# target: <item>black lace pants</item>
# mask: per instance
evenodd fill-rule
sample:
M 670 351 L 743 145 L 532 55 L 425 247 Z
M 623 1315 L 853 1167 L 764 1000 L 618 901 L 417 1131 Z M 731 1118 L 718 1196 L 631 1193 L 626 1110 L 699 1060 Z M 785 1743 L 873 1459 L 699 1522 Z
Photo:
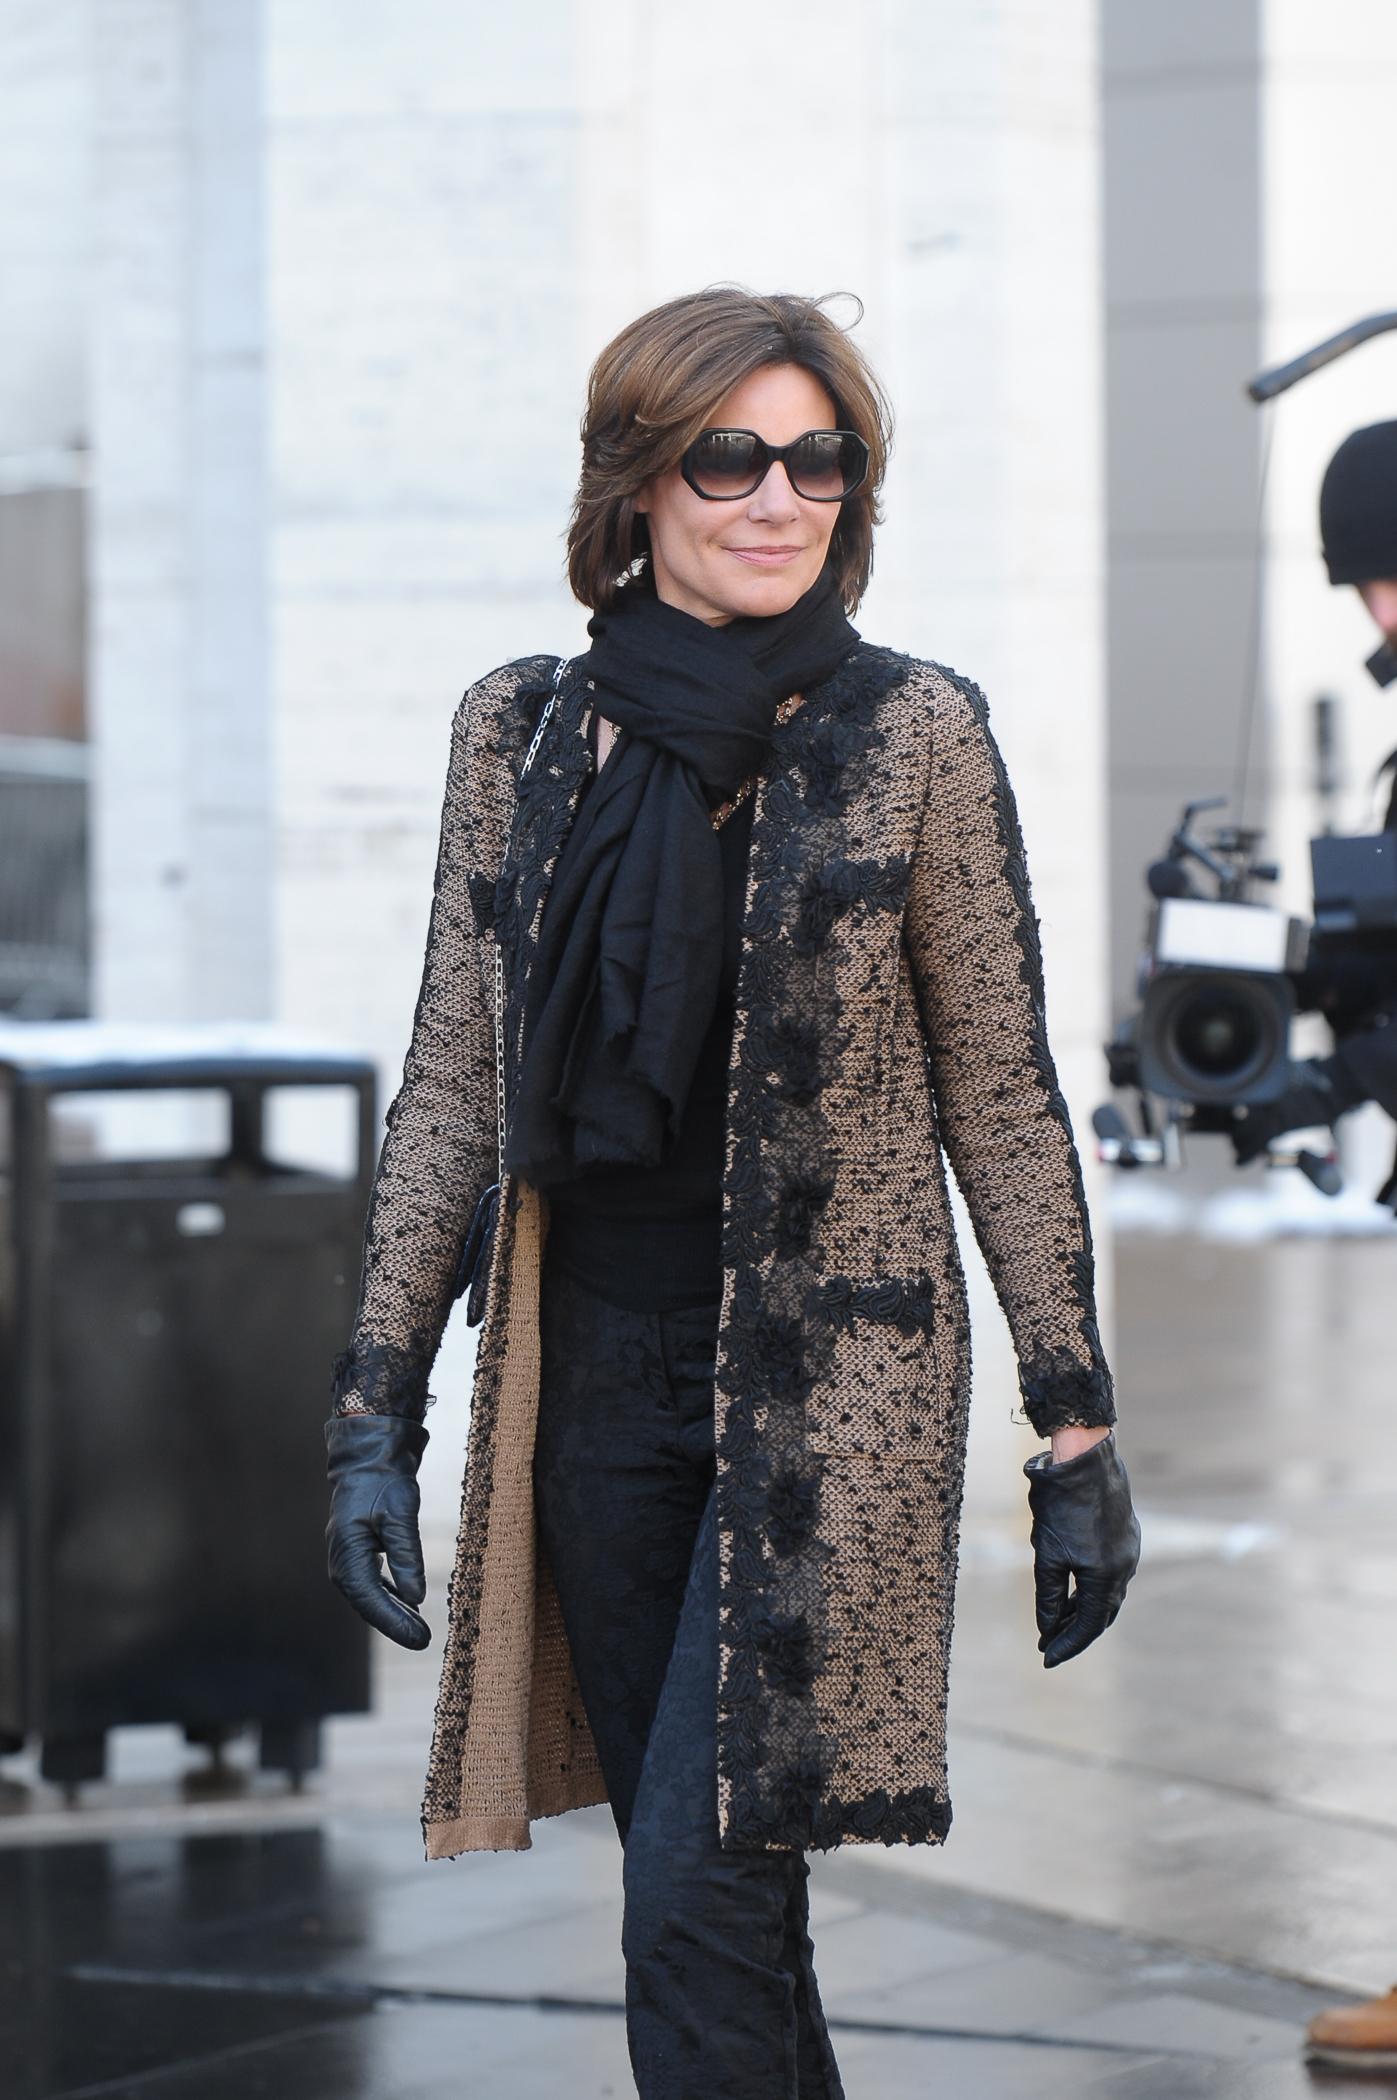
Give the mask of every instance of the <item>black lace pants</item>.
M 803 1851 L 723 1851 L 718 1841 L 716 1746 L 718 1625 L 713 1394 L 718 1305 L 663 1312 L 630 1311 L 597 1296 L 555 1261 L 545 1261 L 541 1309 L 542 1370 L 534 1481 L 539 1523 L 622 1844 L 627 2037 L 639 2100 L 844 2100 L 817 1988 L 808 1923 L 808 1865 Z

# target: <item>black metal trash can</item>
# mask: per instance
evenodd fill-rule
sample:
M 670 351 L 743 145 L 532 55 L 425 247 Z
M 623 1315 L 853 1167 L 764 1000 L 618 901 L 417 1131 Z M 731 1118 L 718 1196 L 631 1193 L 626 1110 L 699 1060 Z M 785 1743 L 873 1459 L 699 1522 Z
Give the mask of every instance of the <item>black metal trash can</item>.
M 174 1722 L 214 1749 L 248 1723 L 260 1727 L 260 1763 L 300 1775 L 318 1762 L 321 1718 L 368 1709 L 368 1631 L 326 1581 L 324 1422 L 331 1366 L 351 1323 L 377 1139 L 376 1072 L 366 1060 L 302 1047 L 269 1027 L 145 1030 L 78 1021 L 47 1024 L 0 1023 L 0 1751 L 40 1737 L 42 1774 L 70 1786 L 104 1772 L 106 1730 L 122 1725 Z M 59 1097 L 155 1089 L 219 1090 L 228 1100 L 228 1146 L 211 1157 L 63 1158 L 53 1138 Z M 269 1159 L 263 1137 L 270 1088 L 353 1088 L 357 1162 L 348 1177 Z

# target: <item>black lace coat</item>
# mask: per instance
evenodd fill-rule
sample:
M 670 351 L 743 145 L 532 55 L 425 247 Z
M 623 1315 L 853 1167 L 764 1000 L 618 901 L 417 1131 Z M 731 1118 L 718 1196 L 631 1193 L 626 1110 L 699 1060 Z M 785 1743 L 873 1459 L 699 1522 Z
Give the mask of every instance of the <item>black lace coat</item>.
M 942 1160 L 949 1157 L 1015 1340 L 1024 1405 L 1037 1430 L 1115 1420 L 1097 1324 L 1090 1233 L 1077 1154 L 1046 1036 L 1039 942 L 1013 795 L 977 687 L 943 667 L 863 643 L 776 733 L 754 806 L 728 1104 L 716 1420 L 720 1541 L 719 1822 L 728 1848 L 940 1841 L 949 1827 L 944 1725 L 971 1368 L 966 1303 Z M 493 1012 L 497 962 L 503 966 L 506 1104 L 514 1086 L 522 998 L 552 869 L 588 766 L 589 687 L 568 669 L 523 782 L 520 768 L 554 680 L 555 658 L 509 664 L 471 687 L 456 715 L 425 964 L 409 1052 L 377 1169 L 354 1334 L 336 1372 L 336 1407 L 421 1414 L 476 1196 L 495 1178 L 498 1111 Z M 428 1856 L 528 1845 L 531 1819 L 606 1798 L 546 1561 L 535 1540 L 531 1472 L 538 1394 L 538 1292 L 547 1198 L 511 1178 L 499 1209 L 477 1360 L 458 1545 L 423 1819 Z

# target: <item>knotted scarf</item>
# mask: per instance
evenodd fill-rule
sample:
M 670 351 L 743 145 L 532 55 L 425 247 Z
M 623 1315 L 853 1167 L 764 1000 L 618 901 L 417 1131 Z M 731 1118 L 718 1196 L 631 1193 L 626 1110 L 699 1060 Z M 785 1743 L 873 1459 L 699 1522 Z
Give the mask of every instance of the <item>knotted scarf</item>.
M 506 1148 L 505 1167 L 542 1189 L 574 1181 L 594 1166 L 659 1163 L 679 1130 L 697 1058 L 718 996 L 722 958 L 722 868 L 710 812 L 765 763 L 779 702 L 829 676 L 858 642 L 828 563 L 814 585 L 785 614 L 741 617 L 716 627 L 661 600 L 645 580 L 626 584 L 611 607 L 588 622 L 592 645 L 577 669 L 593 682 L 598 712 L 624 731 L 583 797 L 556 863 L 525 996 L 522 1064 Z

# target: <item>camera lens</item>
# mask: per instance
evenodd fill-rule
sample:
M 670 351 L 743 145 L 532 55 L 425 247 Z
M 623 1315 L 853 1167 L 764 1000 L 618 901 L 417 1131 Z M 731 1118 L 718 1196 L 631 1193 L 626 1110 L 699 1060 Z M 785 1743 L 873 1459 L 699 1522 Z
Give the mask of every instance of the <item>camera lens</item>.
M 1261 1018 L 1255 1005 L 1221 991 L 1195 997 L 1181 1006 L 1174 1019 L 1174 1049 L 1182 1066 L 1211 1081 L 1234 1079 L 1253 1065 L 1262 1046 Z
M 1139 1027 L 1141 1077 L 1147 1090 L 1198 1104 L 1258 1100 L 1279 1090 L 1283 1077 L 1293 997 L 1284 977 L 1222 969 L 1185 967 L 1162 970 L 1146 987 Z

